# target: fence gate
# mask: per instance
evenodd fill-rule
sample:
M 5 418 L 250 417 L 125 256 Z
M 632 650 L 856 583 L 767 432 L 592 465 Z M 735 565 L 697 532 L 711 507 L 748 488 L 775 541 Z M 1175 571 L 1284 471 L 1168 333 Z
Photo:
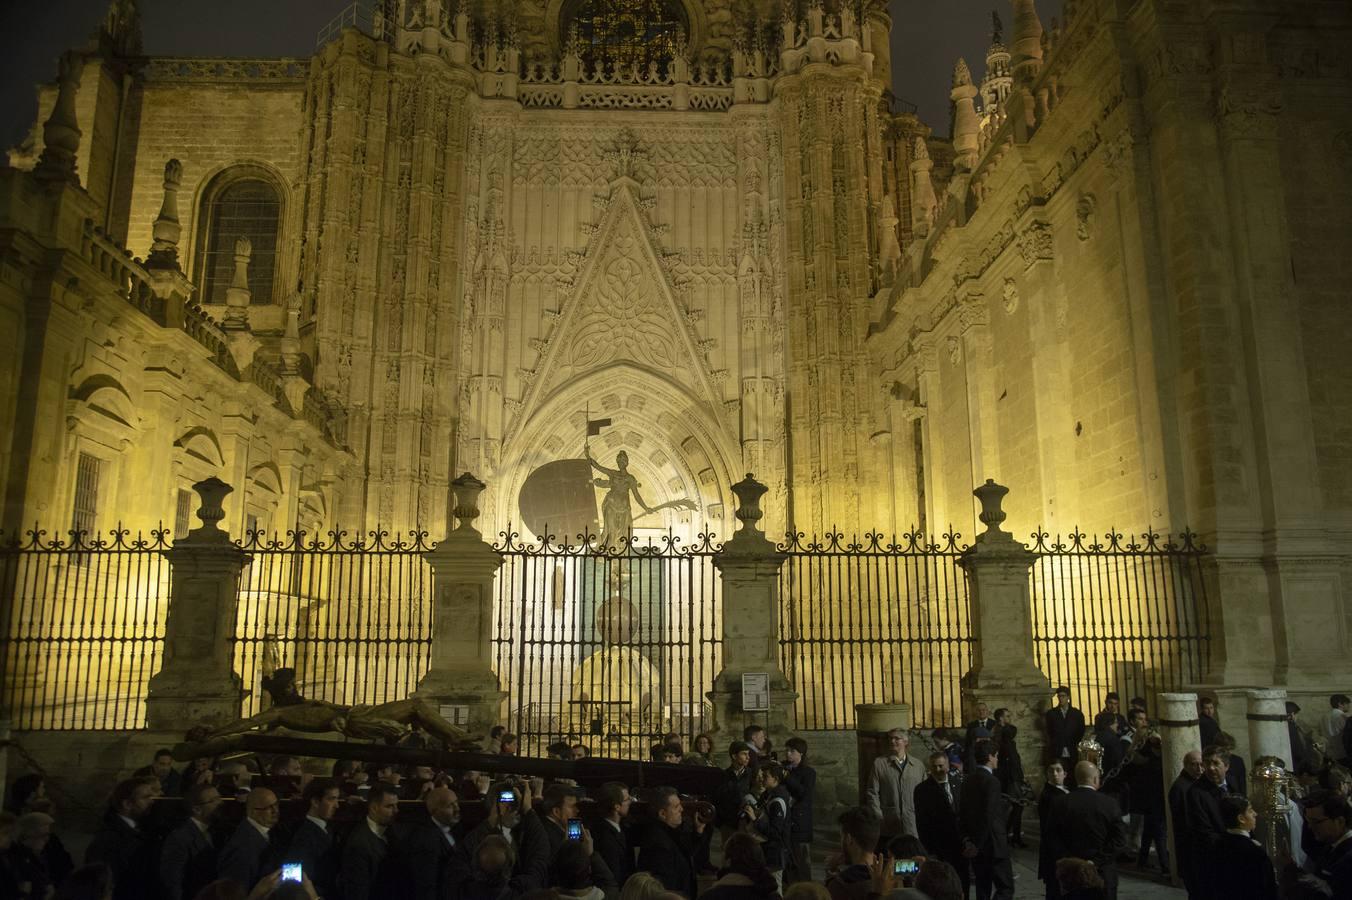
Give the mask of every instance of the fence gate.
M 510 702 L 507 727 L 519 736 L 522 754 L 541 755 L 552 741 L 584 742 L 594 754 L 620 758 L 646 758 L 649 747 L 668 731 L 680 734 L 686 747 L 713 723 L 706 698 L 721 664 L 720 581 L 712 563 L 716 548 L 708 540 L 687 549 L 675 538 L 630 542 L 608 549 L 591 542 L 577 545 L 523 544 L 514 535 L 497 548 L 506 559 L 497 576 L 494 634 L 494 664 Z

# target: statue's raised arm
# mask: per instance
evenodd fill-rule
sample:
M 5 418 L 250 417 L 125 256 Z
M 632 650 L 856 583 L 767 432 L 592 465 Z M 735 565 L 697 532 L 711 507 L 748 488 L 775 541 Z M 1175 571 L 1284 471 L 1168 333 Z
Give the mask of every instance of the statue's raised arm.
M 592 467 L 608 476 L 614 478 L 621 473 L 617 470 L 606 467 L 597 462 L 592 456 L 590 452 L 589 445 L 584 445 L 584 449 L 585 457 Z M 598 485 L 603 487 L 606 485 Z

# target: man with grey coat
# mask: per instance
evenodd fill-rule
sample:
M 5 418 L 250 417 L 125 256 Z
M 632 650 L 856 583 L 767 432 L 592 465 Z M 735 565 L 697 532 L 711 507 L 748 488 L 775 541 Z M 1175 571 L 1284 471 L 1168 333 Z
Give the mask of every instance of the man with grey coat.
M 268 873 L 274 864 L 271 834 L 279 819 L 279 802 L 275 793 L 268 788 L 254 788 L 245 799 L 245 817 L 219 853 L 218 862 L 218 878 L 234 881 L 247 893 Z
M 914 788 L 925 778 L 925 766 L 922 761 L 908 755 L 910 738 L 908 730 L 897 728 L 888 732 L 891 754 L 875 759 L 870 773 L 866 795 L 867 805 L 882 818 L 882 840 L 884 845 L 892 838 L 901 834 L 918 836 L 914 800 Z

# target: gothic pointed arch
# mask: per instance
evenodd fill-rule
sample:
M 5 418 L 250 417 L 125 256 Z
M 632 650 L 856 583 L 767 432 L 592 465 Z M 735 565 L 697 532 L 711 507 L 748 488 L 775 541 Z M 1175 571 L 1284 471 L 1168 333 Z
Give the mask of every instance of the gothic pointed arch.
M 652 231 L 633 180 L 622 176 L 613 183 L 604 214 L 564 301 L 560 319 L 545 341 L 535 368 L 530 372 L 520 411 L 506 436 L 509 441 L 553 394 L 588 372 L 623 363 L 680 385 L 724 438 L 735 443 L 733 427 L 726 414 L 719 382 L 724 373 L 712 370 L 684 306 L 662 263 L 664 254 L 651 238 Z

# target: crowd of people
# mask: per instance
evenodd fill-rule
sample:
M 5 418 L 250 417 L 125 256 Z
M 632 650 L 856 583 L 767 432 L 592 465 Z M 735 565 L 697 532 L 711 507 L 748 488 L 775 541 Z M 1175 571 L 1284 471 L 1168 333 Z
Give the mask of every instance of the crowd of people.
M 1120 866 L 1148 869 L 1153 848 L 1158 873 L 1178 872 L 1191 899 L 1352 897 L 1352 814 L 1343 738 L 1352 702 L 1334 696 L 1324 736 L 1296 735 L 1295 704 L 1288 707 L 1303 791 L 1290 816 L 1292 858 L 1275 866 L 1253 836 L 1258 815 L 1246 797 L 1244 766 L 1209 699 L 1198 710 L 1204 746 L 1189 753 L 1167 792 L 1159 738 L 1140 697 L 1126 707 L 1111 693 L 1090 725 L 1062 687 L 1043 721 L 1049 757 L 1040 797 L 1027 783 L 1009 710 L 978 705 L 966 728 L 929 732 L 923 757 L 911 755 L 913 733 L 896 728 L 866 774 L 862 802 L 838 815 L 838 848 L 813 870 L 817 776 L 805 740 L 791 737 L 777 753 L 763 728 L 752 724 L 719 760 L 711 736 L 699 735 L 687 752 L 679 735 L 667 735 L 650 749 L 654 762 L 719 768 L 708 796 L 686 797 L 670 786 L 641 789 L 612 780 L 586 791 L 568 779 L 492 778 L 486 773 L 335 759 L 318 777 L 294 756 L 201 758 L 178 770 L 168 749 L 112 789 L 100 827 L 78 865 L 66 846 L 43 776 L 31 772 L 12 782 L 0 819 L 0 897 L 81 900 L 286 900 L 394 898 L 539 898 L 863 900 L 874 897 L 999 900 L 1014 897 L 1013 849 L 1024 845 L 1024 807 L 1034 807 L 1038 822 L 1037 872 L 1049 899 L 1115 898 Z M 498 727 L 484 750 L 509 756 L 520 752 L 520 740 Z M 559 743 L 546 748 L 551 758 L 580 761 L 592 755 L 585 743 Z M 1175 822 L 1177 858 L 1170 858 L 1166 813 Z

